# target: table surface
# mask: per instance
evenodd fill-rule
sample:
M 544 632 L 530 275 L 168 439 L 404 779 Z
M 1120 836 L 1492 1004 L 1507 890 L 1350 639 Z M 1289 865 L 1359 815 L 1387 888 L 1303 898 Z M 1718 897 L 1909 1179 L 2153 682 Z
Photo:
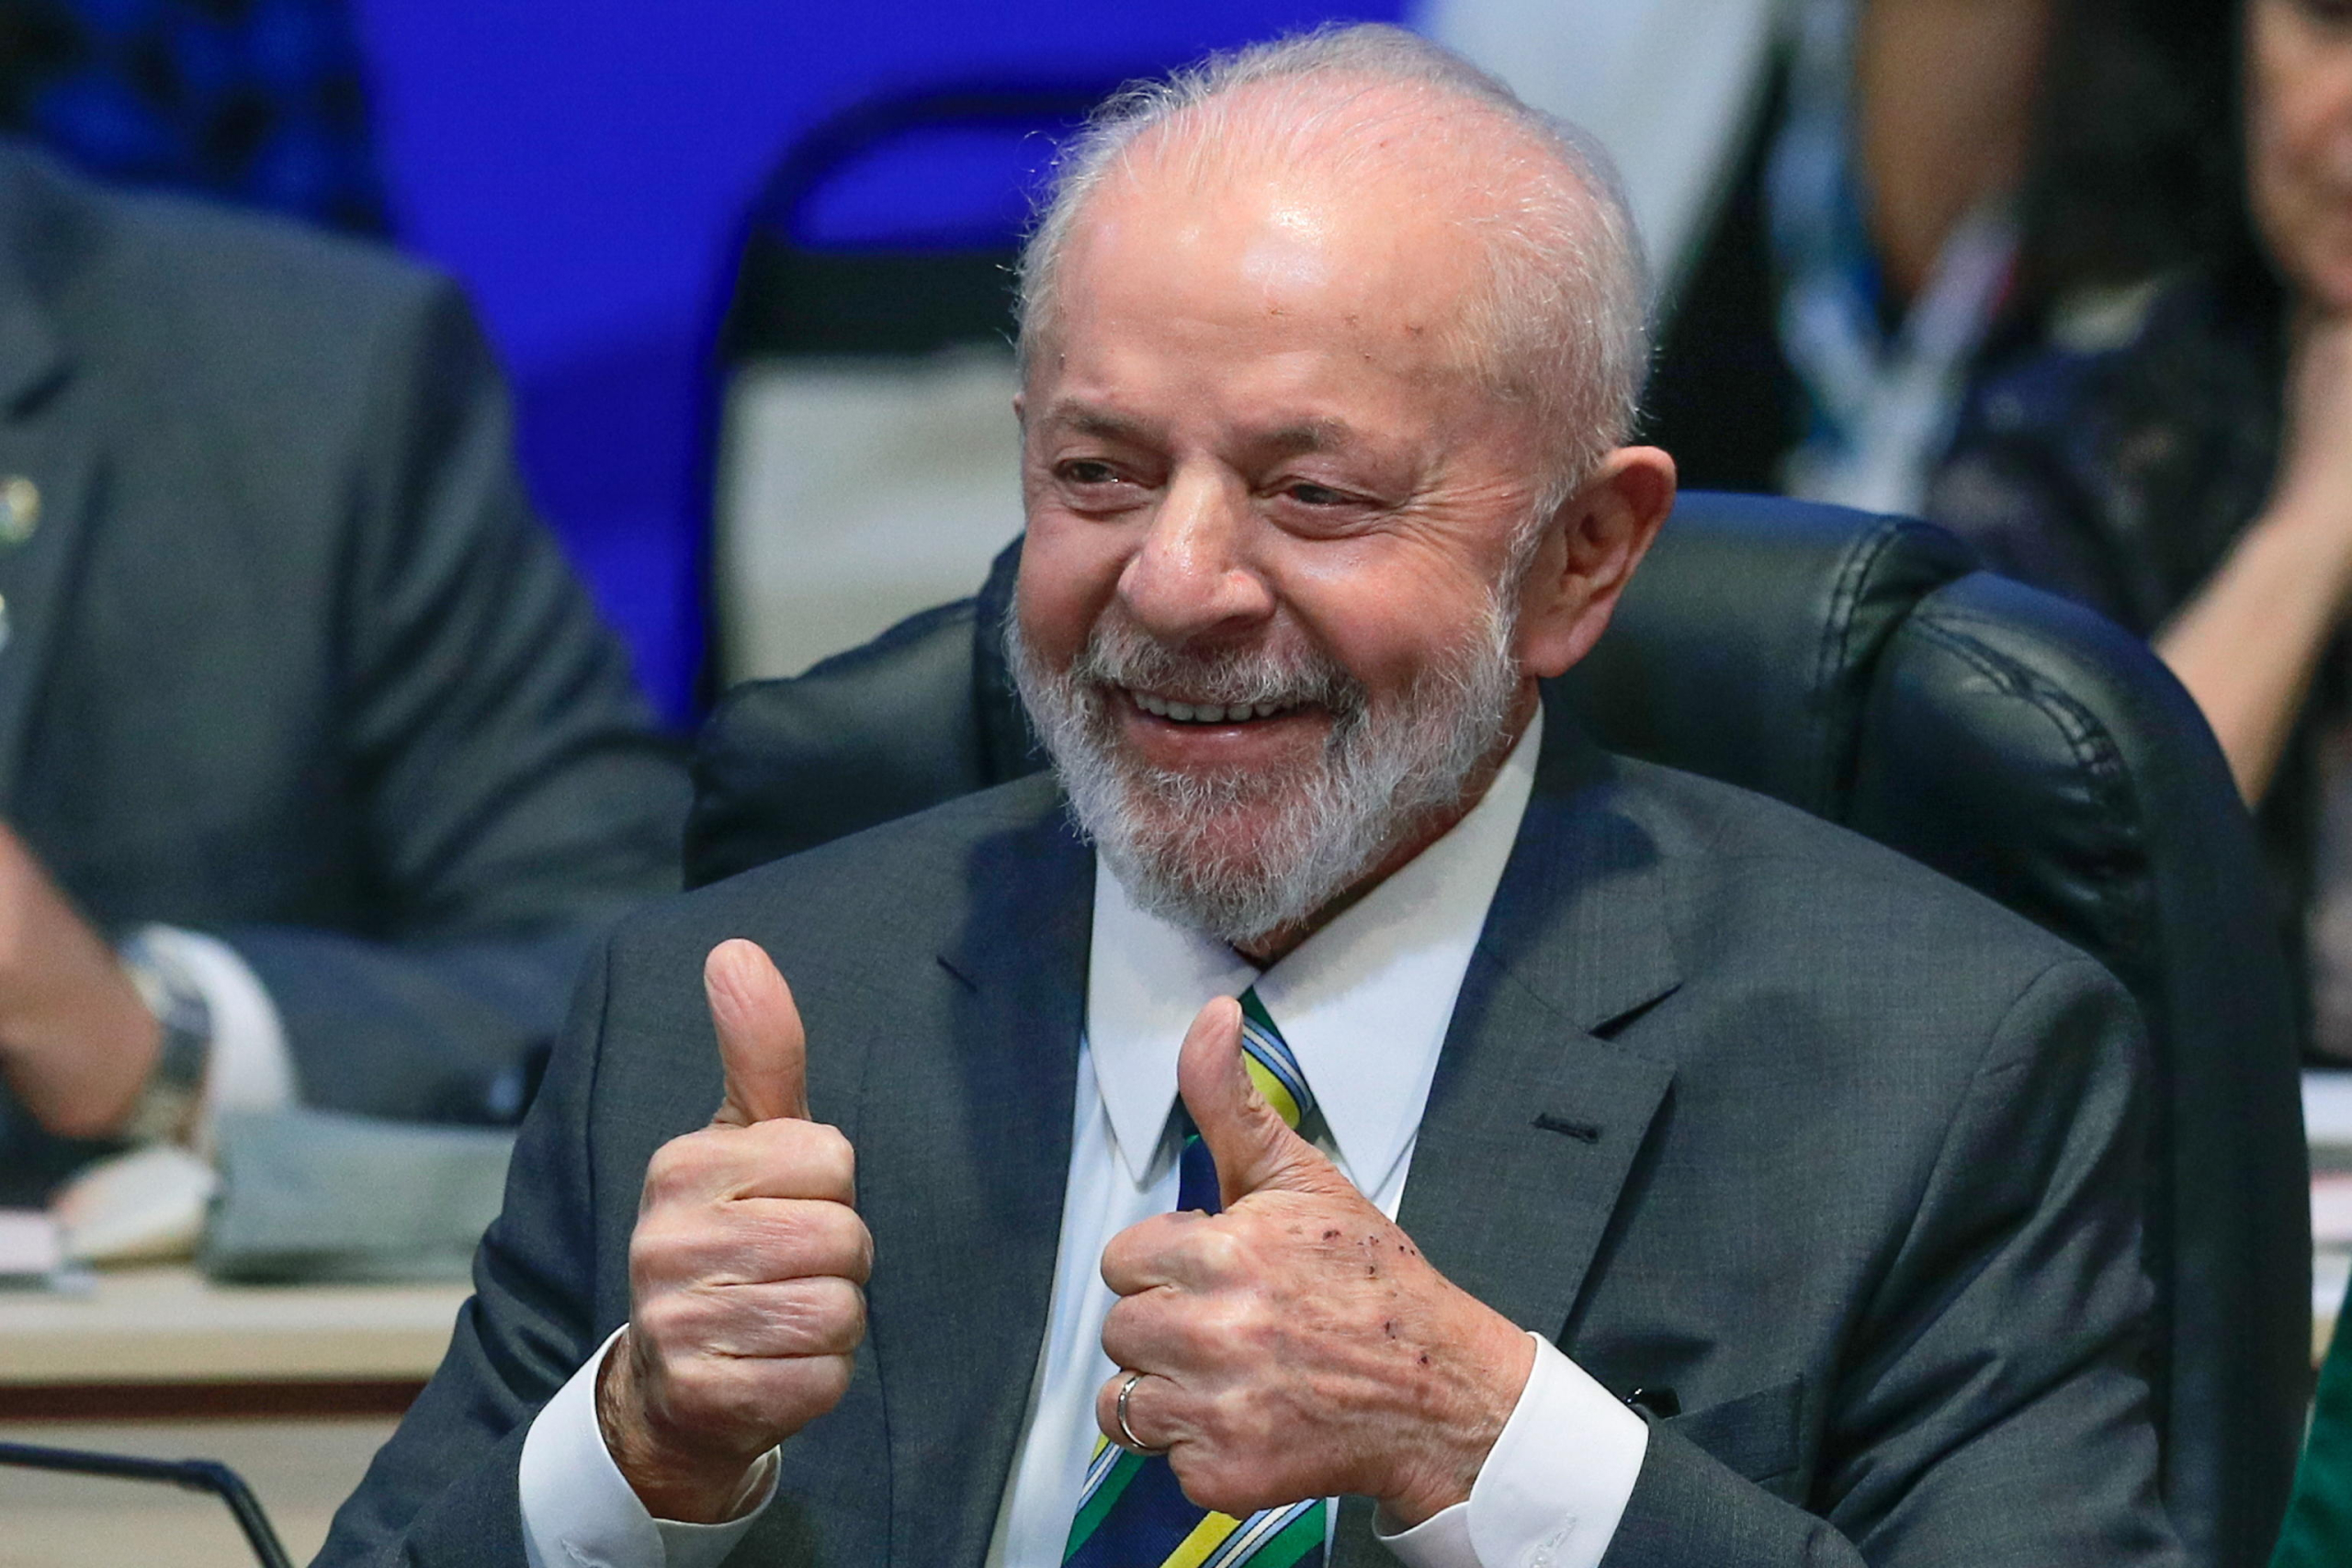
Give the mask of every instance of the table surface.
M 422 1381 L 432 1373 L 447 1346 L 457 1309 L 469 1292 L 464 1284 L 269 1287 L 210 1285 L 189 1267 L 162 1267 L 100 1272 L 88 1292 L 0 1291 L 0 1387 L 82 1383 L 236 1383 L 336 1380 Z

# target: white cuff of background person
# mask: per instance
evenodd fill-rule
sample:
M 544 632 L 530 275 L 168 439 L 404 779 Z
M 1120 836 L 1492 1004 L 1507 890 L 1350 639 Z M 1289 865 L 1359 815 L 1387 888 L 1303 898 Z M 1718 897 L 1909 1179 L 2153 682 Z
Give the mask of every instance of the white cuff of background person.
M 296 1102 L 298 1088 L 282 1021 L 265 987 L 243 957 L 229 943 L 201 933 L 161 924 L 143 927 L 138 933 L 161 958 L 174 964 L 204 997 L 212 1027 L 205 1082 L 193 1140 L 199 1152 L 209 1153 L 216 1120 L 228 1111 L 280 1110 Z

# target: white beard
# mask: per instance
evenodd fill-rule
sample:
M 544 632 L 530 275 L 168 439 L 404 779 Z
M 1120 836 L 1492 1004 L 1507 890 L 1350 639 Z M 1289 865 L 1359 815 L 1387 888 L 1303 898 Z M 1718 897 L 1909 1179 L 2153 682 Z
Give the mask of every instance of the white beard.
M 1269 649 L 1203 654 L 1164 645 L 1105 613 L 1067 673 L 1046 671 L 1008 613 L 1004 637 L 1019 692 L 1054 763 L 1077 822 L 1139 908 L 1238 945 L 1301 924 L 1341 896 L 1436 814 L 1460 805 L 1474 774 L 1498 752 L 1519 686 L 1511 615 L 1498 595 L 1474 637 L 1451 657 L 1425 671 L 1405 695 L 1375 706 L 1354 678 L 1313 650 L 1287 657 Z M 1125 749 L 1114 704 L 1126 701 L 1116 688 L 1170 691 L 1224 705 L 1304 702 L 1327 707 L 1333 722 L 1320 760 L 1306 770 L 1183 774 L 1145 765 Z M 1272 811 L 1247 836 L 1242 826 L 1271 804 Z

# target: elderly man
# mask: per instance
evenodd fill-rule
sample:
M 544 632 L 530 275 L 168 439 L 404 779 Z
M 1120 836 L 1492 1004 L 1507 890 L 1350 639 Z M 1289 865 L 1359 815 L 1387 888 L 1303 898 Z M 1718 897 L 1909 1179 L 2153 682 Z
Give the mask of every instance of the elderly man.
M 1588 156 L 1490 82 L 1405 34 L 1362 28 L 1267 47 L 1132 96 L 1073 151 L 1023 278 L 1027 536 L 1012 634 L 1021 688 L 1057 764 L 1042 775 L 765 868 L 639 919 L 612 942 L 534 1114 L 447 1363 L 339 1519 L 324 1561 L 1082 1565 L 1361 1563 L 2170 1562 L 2177 1553 L 2159 1507 L 2134 1329 L 2142 1308 L 2129 1008 L 2095 965 L 1986 904 L 1857 839 L 1735 791 L 1598 755 L 1536 692 L 1589 649 L 1672 500 L 1671 461 L 1624 441 L 1642 357 L 1640 280 L 1624 214 Z

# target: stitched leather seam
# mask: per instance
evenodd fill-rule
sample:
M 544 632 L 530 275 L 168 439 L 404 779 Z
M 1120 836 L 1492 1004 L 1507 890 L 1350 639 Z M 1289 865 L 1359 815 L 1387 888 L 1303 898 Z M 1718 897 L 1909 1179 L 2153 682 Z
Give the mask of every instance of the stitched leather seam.
M 1844 665 L 1852 632 L 1852 607 L 1860 598 L 1860 587 L 1895 530 L 1889 528 L 1877 529 L 1841 566 L 1832 588 L 1829 622 L 1824 627 L 1812 685 L 1828 705 L 1834 705 L 1838 695 L 1833 683 L 1835 675 Z M 1809 781 L 1815 799 L 1838 816 L 1844 815 L 1833 795 L 1838 780 L 1830 776 Z M 1822 747 L 1810 749 L 1822 768 L 1849 772 L 1849 759 L 1841 758 L 1833 761 L 1821 758 Z M 1815 721 L 1817 728 L 1826 728 L 1818 715 Z
M 1882 517 L 1879 525 L 1859 546 L 1840 568 L 1832 589 L 1829 621 L 1824 629 L 1813 685 L 1832 707 L 1843 705 L 1847 694 L 1833 681 L 1837 673 L 1849 666 L 1856 632 L 1855 612 L 1880 561 L 1900 541 L 1924 531 L 1923 526 L 1898 518 Z M 1837 820 L 1844 818 L 1859 754 L 1859 726 L 1848 726 L 1851 738 L 1838 758 L 1821 758 L 1822 748 L 1813 748 L 1814 754 L 1829 775 L 1811 781 L 1815 799 Z M 1816 728 L 1834 730 L 1834 715 L 1816 716 Z M 1898 623 L 1891 623 L 1881 641 L 1889 640 Z
M 2136 796 L 2120 752 L 2103 723 L 2079 702 L 2018 662 L 1968 634 L 1965 626 L 1992 625 L 1982 617 L 1932 611 L 1913 616 L 1911 623 L 1925 638 L 1956 656 L 2010 694 L 2023 699 L 2048 719 L 2099 795 L 2102 807 L 2113 818 L 2131 825 L 2132 840 L 2143 860 L 2146 852 Z M 2134 958 L 2142 956 L 2150 922 L 2144 885 L 2135 892 L 2132 885 L 2144 880 L 2109 868 L 2092 867 L 2087 874 L 2128 897 L 2132 911 L 2129 938 Z

